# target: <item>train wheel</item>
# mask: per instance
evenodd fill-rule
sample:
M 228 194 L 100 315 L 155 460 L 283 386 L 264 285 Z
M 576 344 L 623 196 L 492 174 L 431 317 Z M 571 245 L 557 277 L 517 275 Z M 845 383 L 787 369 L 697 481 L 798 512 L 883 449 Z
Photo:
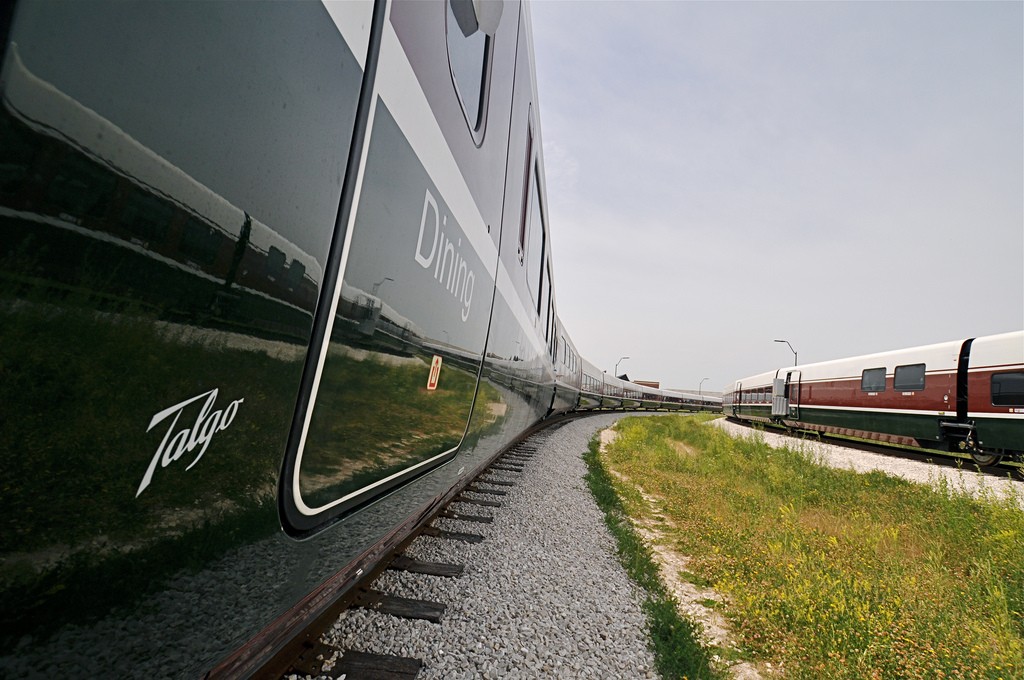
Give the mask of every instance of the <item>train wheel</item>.
M 1001 454 L 985 452 L 979 450 L 971 451 L 971 458 L 980 466 L 990 466 L 998 464 L 1002 458 Z

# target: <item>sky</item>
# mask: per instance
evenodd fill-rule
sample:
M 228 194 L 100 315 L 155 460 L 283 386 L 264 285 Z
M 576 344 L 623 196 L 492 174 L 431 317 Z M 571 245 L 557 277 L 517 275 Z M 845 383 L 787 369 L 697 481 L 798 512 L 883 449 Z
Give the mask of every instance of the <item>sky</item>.
M 581 354 L 602 369 L 661 382 L 663 387 L 717 391 L 737 379 L 794 363 L 788 340 L 803 364 L 1024 328 L 1024 2 L 673 2 L 536 0 L 531 7 L 557 310 Z

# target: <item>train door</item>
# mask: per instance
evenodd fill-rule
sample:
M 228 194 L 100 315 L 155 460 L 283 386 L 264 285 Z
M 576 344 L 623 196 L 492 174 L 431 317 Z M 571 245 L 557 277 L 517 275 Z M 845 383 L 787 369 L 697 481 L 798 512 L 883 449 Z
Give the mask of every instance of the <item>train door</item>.
M 785 391 L 788 404 L 788 418 L 795 420 L 799 420 L 800 416 L 800 401 L 801 381 L 800 383 L 801 372 L 797 370 L 787 372 Z
M 780 418 L 799 419 L 800 371 L 787 371 L 785 378 L 778 377 L 773 380 L 772 387 L 772 401 L 771 414 L 773 418 Z
M 293 435 L 284 488 L 289 529 L 301 534 L 453 459 L 461 447 L 471 415 L 490 316 L 498 255 L 495 228 L 500 223 L 511 89 L 496 84 L 509 81 L 510 73 L 493 77 L 499 69 L 513 69 L 518 16 L 479 16 L 472 4 L 447 2 L 377 4 L 368 70 L 374 66 L 365 111 L 365 144 L 353 161 L 359 172 L 339 215 L 340 254 L 333 292 L 322 307 L 324 338 L 311 370 L 313 389 Z

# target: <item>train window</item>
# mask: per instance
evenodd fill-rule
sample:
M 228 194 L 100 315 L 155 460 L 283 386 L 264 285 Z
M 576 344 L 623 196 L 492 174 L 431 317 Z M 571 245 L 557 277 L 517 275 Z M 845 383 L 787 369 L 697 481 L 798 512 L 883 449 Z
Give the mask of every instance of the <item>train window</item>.
M 544 305 L 547 310 L 546 332 L 545 336 L 550 342 L 554 329 L 554 319 L 553 308 L 551 298 L 551 274 L 550 265 L 546 269 L 547 275 L 542 282 L 542 288 L 544 295 Z
M 544 320 L 545 340 L 550 342 L 551 332 L 551 322 L 552 318 L 551 311 L 551 294 L 550 277 L 544 276 L 542 270 L 540 283 L 542 296 L 541 299 L 541 309 L 544 313 Z
M 463 0 L 448 0 L 447 7 L 446 29 L 449 66 L 456 91 L 469 127 L 478 144 L 481 138 L 485 119 L 492 40 L 479 26 L 474 3 Z
M 923 390 L 925 385 L 925 363 L 901 366 L 897 366 L 895 370 L 893 388 L 897 391 L 908 391 Z
M 1024 372 L 1018 371 L 1014 372 L 999 373 L 991 375 L 991 404 L 999 406 L 1024 406 Z
M 555 360 L 558 358 L 557 347 L 557 326 L 555 322 L 555 318 L 553 306 L 552 305 L 550 313 L 550 327 L 551 331 L 550 336 L 550 343 L 552 359 Z
M 523 200 L 519 237 L 518 252 L 521 266 L 523 264 L 526 250 L 526 237 L 531 216 L 530 212 L 532 204 L 533 193 L 534 189 L 530 180 L 530 167 L 532 159 L 533 135 L 532 126 L 527 129 L 526 162 L 524 171 Z
M 526 255 L 528 283 L 535 302 L 535 313 L 540 316 L 542 300 L 541 294 L 544 272 L 543 264 L 545 257 L 545 231 L 543 221 L 543 215 L 539 191 L 540 182 L 539 169 L 535 163 L 531 177 L 529 226 L 528 233 L 529 242 Z
M 861 390 L 871 392 L 883 392 L 886 388 L 886 369 L 883 367 L 880 368 L 866 369 L 862 372 Z

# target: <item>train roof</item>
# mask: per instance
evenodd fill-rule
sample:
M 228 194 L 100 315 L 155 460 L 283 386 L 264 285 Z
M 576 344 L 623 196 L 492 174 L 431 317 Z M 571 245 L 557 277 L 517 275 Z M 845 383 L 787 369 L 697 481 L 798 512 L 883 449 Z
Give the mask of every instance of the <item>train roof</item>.
M 805 364 L 779 368 L 737 380 L 730 387 L 734 388 L 737 382 L 745 388 L 769 386 L 774 378 L 781 377 L 792 371 L 800 371 L 802 381 L 819 377 L 858 377 L 865 368 L 886 368 L 889 374 L 899 365 L 915 363 L 925 363 L 928 371 L 956 369 L 960 351 L 967 337 L 956 340 Z M 1020 363 L 1024 354 L 1024 331 L 1014 331 L 1006 333 L 974 338 L 974 346 L 987 354 L 997 354 L 1008 363 Z M 972 350 L 972 358 L 978 354 Z

